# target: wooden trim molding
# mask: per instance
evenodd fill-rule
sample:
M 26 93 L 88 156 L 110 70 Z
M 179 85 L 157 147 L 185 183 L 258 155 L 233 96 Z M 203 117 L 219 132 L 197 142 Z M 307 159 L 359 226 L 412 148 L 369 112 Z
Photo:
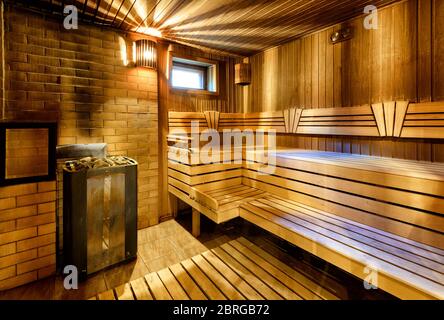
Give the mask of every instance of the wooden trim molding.
M 274 130 L 278 133 L 284 134 L 329 135 L 377 137 L 444 139 L 444 102 L 409 103 L 408 101 L 393 101 L 354 107 L 309 109 L 291 108 L 281 111 L 254 113 L 220 113 L 213 111 L 202 113 L 169 112 L 169 119 L 170 134 L 181 132 L 190 132 L 193 121 L 199 124 L 199 130 L 213 129 L 221 131 L 228 129 Z

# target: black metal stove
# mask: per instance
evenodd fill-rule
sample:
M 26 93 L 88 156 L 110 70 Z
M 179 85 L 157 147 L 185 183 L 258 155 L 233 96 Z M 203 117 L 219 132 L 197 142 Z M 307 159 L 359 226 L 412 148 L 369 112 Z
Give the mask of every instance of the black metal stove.
M 89 275 L 112 265 L 135 258 L 137 253 L 137 162 L 127 157 L 113 157 L 102 159 L 90 158 L 77 161 L 65 162 L 63 178 L 63 231 L 64 253 L 64 265 L 73 265 L 77 267 L 80 280 L 84 280 Z

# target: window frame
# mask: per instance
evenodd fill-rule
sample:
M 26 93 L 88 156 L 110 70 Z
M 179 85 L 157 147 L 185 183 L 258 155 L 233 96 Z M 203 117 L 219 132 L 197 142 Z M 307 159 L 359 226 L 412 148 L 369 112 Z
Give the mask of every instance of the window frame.
M 172 84 L 173 89 L 184 90 L 197 90 L 202 91 L 200 90 L 208 91 L 208 78 L 207 80 L 208 74 L 208 68 L 206 67 L 195 65 L 187 64 L 179 62 L 174 62 L 173 60 L 173 64 L 172 71 L 173 72 L 175 67 L 176 67 L 183 70 L 194 70 L 198 71 L 202 73 L 202 77 L 203 87 L 202 89 L 185 87 L 173 86 Z M 173 81 L 173 76 L 171 76 L 171 85 Z
M 206 59 L 205 58 L 188 56 L 179 54 L 172 54 L 170 58 L 170 62 L 169 81 L 170 92 L 180 94 L 203 95 L 209 95 L 218 96 L 220 91 L 220 65 L 218 61 Z M 178 65 L 182 65 L 188 68 L 193 68 L 201 70 L 205 70 L 204 73 L 204 89 L 196 89 L 176 87 L 172 86 L 172 80 L 173 68 L 174 64 Z M 187 64 L 182 62 L 174 61 L 174 58 L 193 61 L 197 63 L 201 63 L 205 64 L 214 65 L 216 74 L 215 81 L 216 91 L 209 91 L 208 88 L 209 84 L 208 75 L 208 67 L 190 64 Z

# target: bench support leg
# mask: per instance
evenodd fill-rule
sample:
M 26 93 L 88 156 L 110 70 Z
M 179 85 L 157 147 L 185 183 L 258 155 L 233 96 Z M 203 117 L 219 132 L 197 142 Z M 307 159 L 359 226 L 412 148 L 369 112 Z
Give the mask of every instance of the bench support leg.
M 198 237 L 200 236 L 200 212 L 193 208 L 192 211 L 192 235 L 197 238 Z
M 178 198 L 174 195 L 170 193 L 168 195 L 168 209 L 169 213 L 172 217 L 176 218 L 178 213 Z

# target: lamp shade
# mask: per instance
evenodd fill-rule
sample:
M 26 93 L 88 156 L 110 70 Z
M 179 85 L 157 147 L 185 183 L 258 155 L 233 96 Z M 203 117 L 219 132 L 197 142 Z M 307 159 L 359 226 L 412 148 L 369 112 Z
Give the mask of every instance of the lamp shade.
M 239 63 L 235 65 L 235 84 L 242 85 L 242 86 L 249 85 L 251 82 L 251 67 L 249 63 Z
M 148 40 L 145 39 L 141 40 L 136 40 L 136 67 L 146 67 L 156 69 L 157 67 L 157 47 L 155 42 Z

